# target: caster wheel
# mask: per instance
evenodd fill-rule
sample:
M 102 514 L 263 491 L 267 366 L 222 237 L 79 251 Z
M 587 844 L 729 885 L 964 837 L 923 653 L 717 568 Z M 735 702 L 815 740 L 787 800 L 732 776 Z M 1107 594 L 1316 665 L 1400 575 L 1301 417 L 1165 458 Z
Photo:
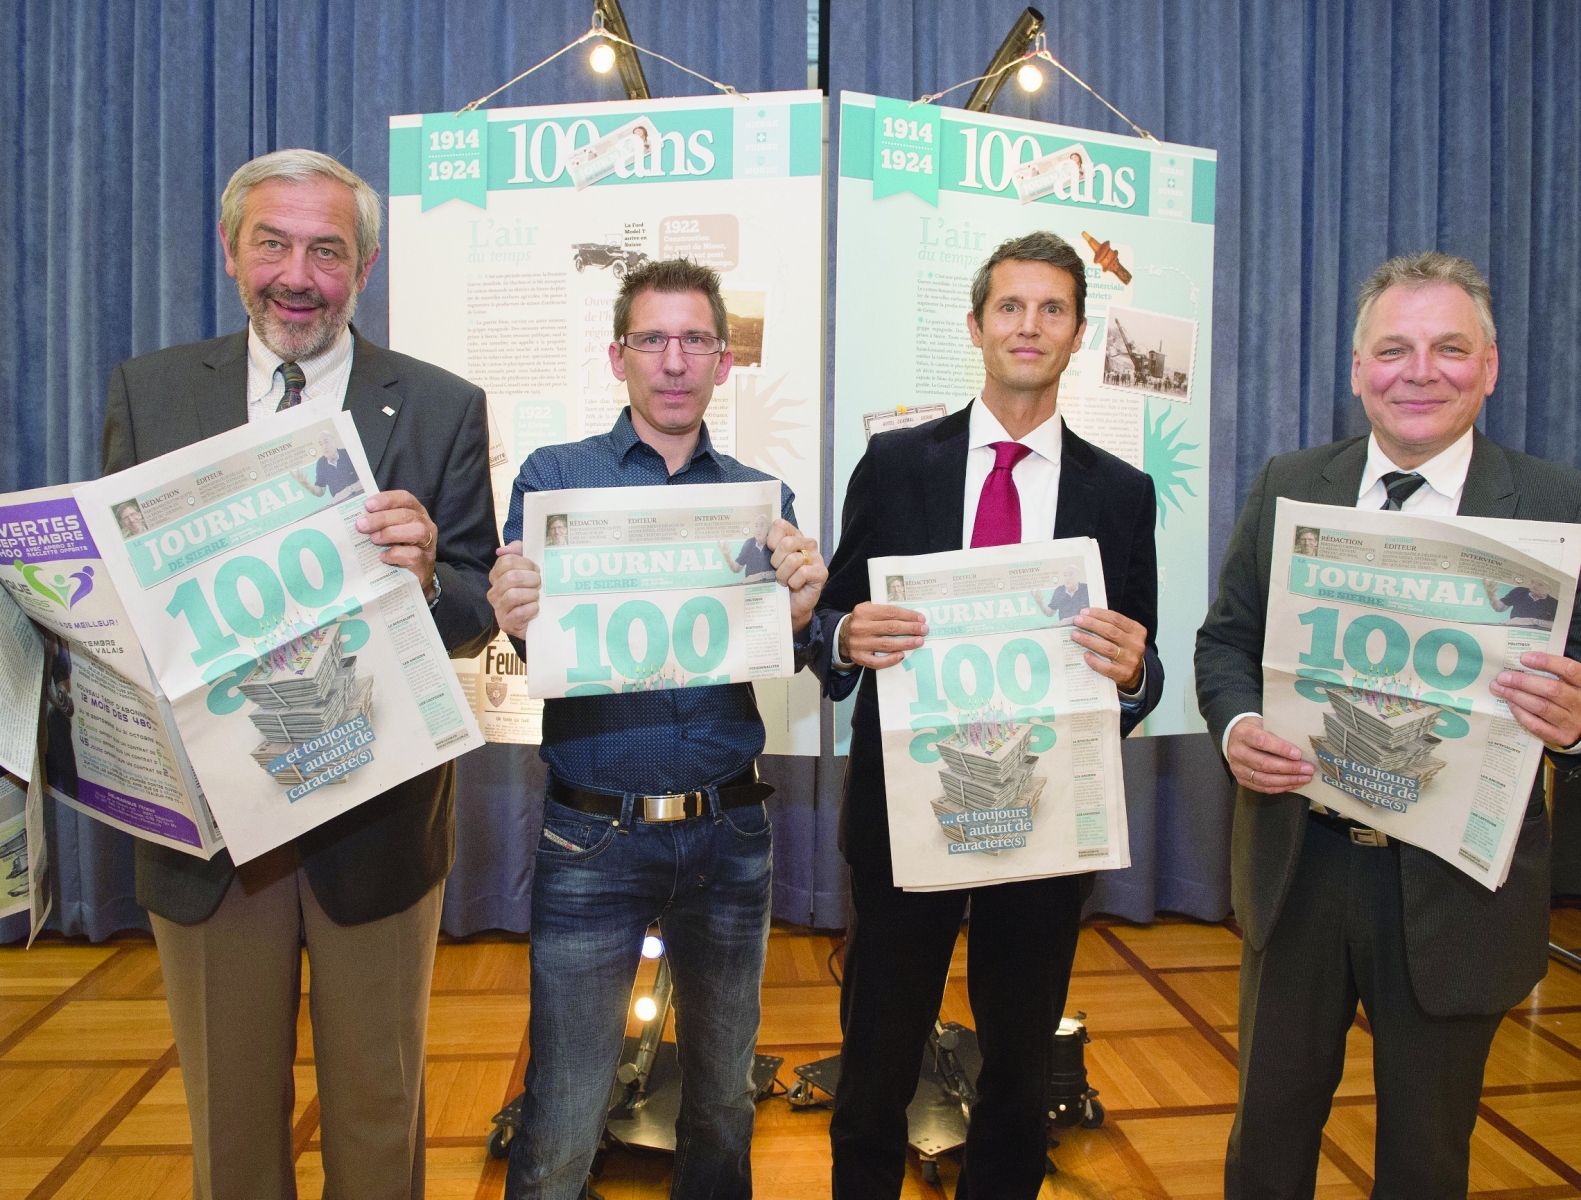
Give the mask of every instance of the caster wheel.
M 920 1163 L 921 1174 L 925 1183 L 931 1186 L 940 1186 L 940 1175 L 937 1162 L 930 1159 L 922 1159 Z
M 1045 1175 L 1053 1175 L 1057 1173 L 1058 1169 L 1055 1163 L 1050 1159 L 1045 1158 Z
M 799 1080 L 787 1090 L 786 1098 L 788 1103 L 793 1107 L 810 1107 L 814 1103 L 811 1085 L 805 1080 Z
M 1104 1107 L 1098 1100 L 1094 1099 L 1087 1102 L 1085 1114 L 1081 1122 L 1082 1127 L 1088 1129 L 1095 1129 L 1102 1126 L 1106 1115 Z
M 507 1125 L 497 1125 L 491 1130 L 487 1140 L 487 1150 L 490 1156 L 495 1159 L 505 1159 L 508 1155 L 508 1149 L 513 1133 Z

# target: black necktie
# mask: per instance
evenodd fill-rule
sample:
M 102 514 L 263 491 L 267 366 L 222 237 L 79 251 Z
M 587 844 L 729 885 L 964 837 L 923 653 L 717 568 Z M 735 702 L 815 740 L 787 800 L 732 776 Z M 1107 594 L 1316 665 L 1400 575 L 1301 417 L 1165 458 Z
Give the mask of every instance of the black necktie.
M 1381 507 L 1385 510 L 1400 511 L 1403 505 L 1426 481 L 1420 474 L 1395 471 L 1387 473 L 1381 477 L 1388 494 L 1387 502 Z
M 285 391 L 275 411 L 283 411 L 302 403 L 302 391 L 305 385 L 305 374 L 296 362 L 282 362 L 276 371 L 283 376 Z

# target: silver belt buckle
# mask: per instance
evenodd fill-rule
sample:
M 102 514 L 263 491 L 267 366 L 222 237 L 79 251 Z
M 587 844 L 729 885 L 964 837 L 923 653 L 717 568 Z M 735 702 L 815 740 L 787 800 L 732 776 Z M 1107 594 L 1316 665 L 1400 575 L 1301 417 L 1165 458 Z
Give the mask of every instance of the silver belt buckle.
M 685 803 L 686 793 L 643 796 L 644 810 L 644 820 L 648 822 L 663 822 L 678 821 L 686 819 Z
M 1350 828 L 1349 833 L 1350 840 L 1353 844 L 1372 847 L 1385 847 L 1389 844 L 1387 836 L 1377 830 L 1369 828 Z

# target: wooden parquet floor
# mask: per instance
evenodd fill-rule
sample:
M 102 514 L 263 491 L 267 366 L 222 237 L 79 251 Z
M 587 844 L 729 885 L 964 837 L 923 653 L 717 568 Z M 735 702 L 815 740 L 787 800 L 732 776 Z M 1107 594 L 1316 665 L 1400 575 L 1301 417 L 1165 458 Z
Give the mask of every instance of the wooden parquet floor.
M 130 937 L 97 946 L 53 939 L 31 949 L 0 948 L 0 1200 L 174 1200 L 191 1194 L 189 1130 L 155 949 L 148 938 Z M 1238 938 L 1231 928 L 1170 919 L 1142 928 L 1099 920 L 1082 930 L 1069 1007 L 1089 1014 L 1088 1071 L 1109 1112 L 1101 1129 L 1066 1131 L 1052 1157 L 1060 1169 L 1044 1186 L 1043 1197 L 1130 1198 L 1218 1196 L 1223 1151 L 1234 1108 Z M 484 1152 L 490 1115 L 519 1090 L 529 998 L 526 942 L 519 938 L 481 937 L 441 944 L 433 985 L 427 1083 L 429 1196 L 483 1200 L 501 1195 L 503 1171 Z M 1544 982 L 1503 1023 L 1492 1050 L 1473 1147 L 1470 1194 L 1483 1200 L 1533 1200 L 1581 1196 L 1581 974 L 1554 962 Z M 832 938 L 776 926 L 770 943 L 760 1048 L 787 1060 L 780 1079 L 793 1083 L 791 1068 L 838 1049 L 837 989 L 826 969 Z M 770 1200 L 828 1195 L 827 1111 L 793 1109 L 777 1097 L 760 1105 L 754 1151 L 756 1194 Z M 1318 1191 L 1327 1200 L 1368 1194 L 1374 1114 L 1368 1033 L 1360 1024 L 1352 1030 L 1346 1071 L 1327 1130 Z M 301 1196 L 317 1197 L 323 1188 L 306 1004 L 302 1007 L 295 1131 Z M 612 1153 L 599 1187 L 608 1200 L 667 1196 L 668 1157 Z M 962 939 L 952 970 L 943 1015 L 970 1025 Z M 953 1192 L 954 1165 L 943 1163 L 943 1192 L 909 1165 L 906 1197 L 934 1197 Z M 1555 941 L 1581 947 L 1581 908 L 1553 912 Z

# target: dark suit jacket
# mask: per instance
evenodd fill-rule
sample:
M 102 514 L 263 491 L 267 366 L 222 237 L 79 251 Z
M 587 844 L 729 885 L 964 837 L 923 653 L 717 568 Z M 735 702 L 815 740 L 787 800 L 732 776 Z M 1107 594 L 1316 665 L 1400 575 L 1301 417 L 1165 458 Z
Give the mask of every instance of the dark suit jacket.
M 441 596 L 432 613 L 447 649 L 457 656 L 479 653 L 496 631 L 486 581 L 498 543 L 488 467 L 488 429 L 483 390 L 437 367 L 375 345 L 357 335 L 343 408 L 352 414 L 380 489 L 406 489 L 423 503 L 438 528 L 436 554 Z M 296 842 L 316 897 L 329 917 L 341 924 L 363 923 L 405 910 L 447 875 L 454 858 L 453 762 L 422 774 L 309 832 Z M 247 423 L 247 333 L 169 348 L 118 364 L 109 382 L 101 471 L 111 473 Z M 206 919 L 216 908 L 235 872 L 228 851 L 206 861 L 141 839 L 136 841 L 136 890 L 139 903 L 170 920 L 188 924 Z
M 842 849 L 852 866 L 890 875 L 889 841 L 876 675 L 871 671 L 834 672 L 829 665 L 838 621 L 858 604 L 869 600 L 868 559 L 892 555 L 913 555 L 961 549 L 970 406 L 961 411 L 917 427 L 875 435 L 853 473 L 846 492 L 841 538 L 816 615 L 825 632 L 813 664 L 832 699 L 843 699 L 861 679 L 855 708 L 842 818 Z M 1165 675 L 1156 651 L 1157 573 L 1154 534 L 1156 507 L 1154 486 L 1149 476 L 1080 438 L 1064 426 L 1054 538 L 1091 536 L 1099 542 L 1109 605 L 1147 628 L 1146 689 L 1140 713 L 1122 713 L 1122 736 L 1158 704 Z
M 1547 970 L 1549 833 L 1539 773 L 1505 885 L 1493 893 L 1435 855 L 1406 844 L 1399 847 L 1407 955 L 1416 999 L 1432 1015 L 1493 1014 L 1518 1003 Z M 1262 711 L 1262 658 L 1277 497 L 1354 507 L 1367 456 L 1367 437 L 1274 457 L 1260 471 L 1236 525 L 1221 571 L 1218 595 L 1198 635 L 1195 662 L 1199 707 L 1217 743 L 1236 714 Z M 1299 860 L 1309 800 L 1298 793 L 1270 796 L 1239 788 L 1234 822 L 1232 860 L 1232 903 L 1251 947 L 1263 949 L 1276 924 Z M 1463 515 L 1574 522 L 1581 519 L 1581 473 L 1502 447 L 1477 434 L 1459 511 Z M 1581 615 L 1572 620 L 1566 654 L 1581 659 Z

